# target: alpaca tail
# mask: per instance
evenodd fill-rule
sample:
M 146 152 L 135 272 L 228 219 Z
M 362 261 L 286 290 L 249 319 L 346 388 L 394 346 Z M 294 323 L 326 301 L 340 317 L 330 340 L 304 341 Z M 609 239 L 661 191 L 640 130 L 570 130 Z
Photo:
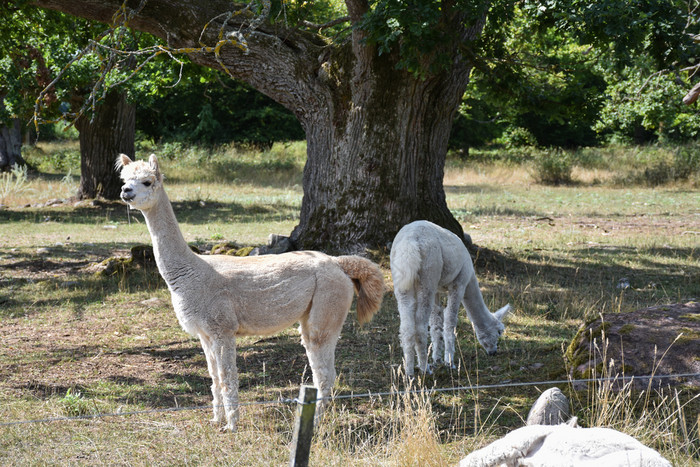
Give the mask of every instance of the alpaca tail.
M 395 289 L 401 291 L 406 292 L 414 289 L 421 263 L 421 254 L 416 242 L 405 238 L 394 242 L 391 252 L 391 263 L 392 277 Z
M 352 255 L 336 257 L 336 260 L 345 273 L 352 279 L 357 295 L 357 318 L 360 323 L 369 322 L 380 307 L 385 290 L 382 272 L 377 265 L 367 259 L 358 256 Z

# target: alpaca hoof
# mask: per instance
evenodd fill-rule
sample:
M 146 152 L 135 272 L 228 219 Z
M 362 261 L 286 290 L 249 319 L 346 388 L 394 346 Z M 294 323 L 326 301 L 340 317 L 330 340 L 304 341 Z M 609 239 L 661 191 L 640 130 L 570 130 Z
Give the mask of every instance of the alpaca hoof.
M 407 374 L 407 380 L 413 380 L 417 382 L 422 381 L 428 376 L 432 375 L 433 371 L 430 365 L 427 365 L 425 369 L 421 369 L 420 367 L 416 366 L 414 371 L 411 375 Z
M 214 411 L 213 416 L 213 418 L 209 421 L 213 424 L 220 425 L 224 423 L 225 421 L 225 416 L 223 411 L 219 412 L 220 411 Z
M 223 433 L 229 432 L 234 434 L 237 430 L 236 424 L 232 422 L 230 422 L 220 428 L 219 431 Z
M 449 377 L 454 374 L 452 373 L 457 370 L 454 365 L 443 364 L 435 368 L 434 377 L 436 379 Z

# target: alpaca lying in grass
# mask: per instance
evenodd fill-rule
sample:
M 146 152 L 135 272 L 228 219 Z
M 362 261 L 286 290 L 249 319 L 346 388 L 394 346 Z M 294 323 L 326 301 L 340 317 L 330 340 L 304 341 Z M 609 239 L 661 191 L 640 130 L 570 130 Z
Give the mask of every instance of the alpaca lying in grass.
M 121 197 L 129 206 L 143 212 L 151 236 L 157 265 L 170 290 L 175 313 L 184 330 L 200 339 L 212 380 L 214 423 L 226 422 L 224 429 L 234 431 L 238 418 L 238 379 L 235 342 L 236 336 L 274 334 L 299 321 L 302 342 L 306 351 L 319 397 L 329 397 L 336 375 L 334 362 L 336 344 L 353 299 L 353 290 L 357 292 L 357 318 L 362 323 L 370 320 L 381 304 L 384 288 L 382 273 L 374 263 L 358 256 L 332 257 L 319 252 L 307 251 L 251 257 L 236 257 L 224 255 L 198 255 L 192 252 L 181 233 L 170 202 L 163 187 L 163 178 L 155 156 L 151 154 L 149 162 L 135 161 L 121 154 L 116 162 L 123 182 Z
M 644 445 L 634 438 L 624 433 L 612 429 L 599 427 L 587 428 L 579 428 L 574 418 L 566 424 L 552 425 L 531 425 L 520 428 L 511 432 L 504 437 L 479 450 L 473 452 L 460 461 L 459 467 L 480 467 L 523 466 L 551 467 L 570 466 L 627 467 L 671 467 L 671 463 L 656 451 Z
M 505 328 L 502 321 L 509 312 L 510 305 L 505 306 L 494 313 L 490 312 L 484 302 L 469 253 L 461 240 L 453 233 L 428 221 L 415 221 L 403 227 L 395 237 L 390 254 L 390 261 L 395 293 L 400 315 L 400 334 L 407 376 L 412 377 L 414 373 L 414 353 L 417 357 L 419 370 L 423 373 L 431 371 L 427 363 L 428 329 L 430 324 L 433 363 L 441 364 L 443 351 L 445 363 L 454 369 L 455 331 L 460 303 L 464 305 L 479 342 L 490 355 L 496 353 L 498 340 Z M 437 301 L 437 295 L 440 290 L 447 290 L 447 306 L 442 313 Z

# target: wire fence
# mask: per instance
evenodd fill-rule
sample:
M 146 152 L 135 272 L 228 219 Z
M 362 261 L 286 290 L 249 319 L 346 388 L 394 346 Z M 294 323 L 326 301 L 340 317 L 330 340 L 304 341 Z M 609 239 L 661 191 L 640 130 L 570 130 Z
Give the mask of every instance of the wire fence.
M 444 392 L 477 391 L 492 389 L 533 386 L 549 386 L 561 384 L 616 382 L 633 381 L 700 378 L 700 373 L 682 373 L 666 375 L 619 376 L 598 378 L 551 380 L 529 382 L 512 382 L 493 384 L 459 386 L 439 388 L 423 388 L 354 394 L 344 394 L 320 398 L 305 402 L 295 398 L 280 398 L 276 400 L 241 402 L 238 407 L 261 405 L 305 405 L 314 404 L 326 400 L 332 401 L 354 399 L 366 399 L 415 394 L 425 394 L 429 395 Z M 51 417 L 39 419 L 1 422 L 0 426 L 9 426 L 42 423 L 80 421 L 112 417 L 117 417 L 152 414 L 213 409 L 214 405 L 175 407 L 129 411 L 121 411 L 60 417 Z

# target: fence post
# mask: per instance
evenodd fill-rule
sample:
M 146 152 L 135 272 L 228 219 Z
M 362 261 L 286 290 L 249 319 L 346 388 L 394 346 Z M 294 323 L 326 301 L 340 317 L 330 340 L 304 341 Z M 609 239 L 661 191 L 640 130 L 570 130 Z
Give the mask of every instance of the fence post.
M 291 456 L 290 457 L 290 467 L 307 467 L 309 462 L 310 448 L 312 437 L 317 395 L 317 390 L 314 386 L 302 385 L 300 389 L 296 414 Z

